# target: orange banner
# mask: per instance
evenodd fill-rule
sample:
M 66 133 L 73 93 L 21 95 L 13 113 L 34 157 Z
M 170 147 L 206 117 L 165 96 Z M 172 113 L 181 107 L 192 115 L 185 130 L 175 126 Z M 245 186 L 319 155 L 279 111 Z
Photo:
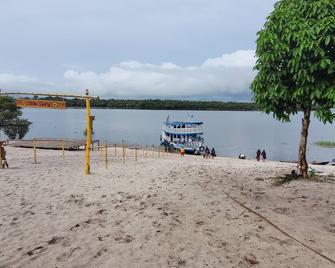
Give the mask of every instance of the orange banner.
M 44 100 L 26 99 L 16 99 L 16 105 L 19 107 L 39 108 L 54 109 L 66 109 L 66 105 L 65 101 L 60 101 Z

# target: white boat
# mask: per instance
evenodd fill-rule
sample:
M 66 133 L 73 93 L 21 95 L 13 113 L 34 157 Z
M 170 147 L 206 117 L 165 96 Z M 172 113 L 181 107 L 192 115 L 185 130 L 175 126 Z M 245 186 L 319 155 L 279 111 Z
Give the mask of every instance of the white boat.
M 169 116 L 163 124 L 161 139 L 161 145 L 170 150 L 179 150 L 184 147 L 185 153 L 192 154 L 199 154 L 204 151 L 204 145 L 203 147 L 204 142 L 203 133 L 203 122 L 199 121 L 194 121 L 192 115 L 189 120 L 183 121 L 169 121 Z

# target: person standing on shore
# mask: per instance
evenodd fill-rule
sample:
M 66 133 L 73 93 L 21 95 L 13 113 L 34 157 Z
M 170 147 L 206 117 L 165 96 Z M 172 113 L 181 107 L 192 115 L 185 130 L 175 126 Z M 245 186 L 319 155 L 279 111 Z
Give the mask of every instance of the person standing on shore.
M 267 156 L 266 157 L 266 153 L 264 149 L 263 150 L 261 154 L 263 161 L 265 161 Z
M 205 153 L 205 157 L 207 160 L 210 156 L 210 150 L 206 145 Z
M 183 146 L 180 150 L 180 153 L 181 157 L 184 157 L 185 153 L 185 150 Z
M 256 157 L 257 161 L 259 161 L 261 156 L 261 152 L 259 148 L 256 153 Z
M 213 160 L 215 156 L 216 158 L 216 152 L 214 148 L 212 148 L 211 152 L 211 156 Z
M 8 163 L 6 159 L 6 152 L 3 146 L 3 142 L 0 142 L 0 160 L 1 160 L 0 164 L 1 164 L 3 168 L 6 167 L 8 168 L 9 167 Z

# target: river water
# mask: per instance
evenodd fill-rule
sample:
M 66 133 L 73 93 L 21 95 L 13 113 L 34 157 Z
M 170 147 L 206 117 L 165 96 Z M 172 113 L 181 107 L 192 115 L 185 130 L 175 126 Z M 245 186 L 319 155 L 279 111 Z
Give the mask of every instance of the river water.
M 302 114 L 295 115 L 290 123 L 282 123 L 276 120 L 272 116 L 259 112 L 210 111 L 176 111 L 128 110 L 97 109 L 93 109 L 91 114 L 96 116 L 94 123 L 94 139 L 106 140 L 110 143 L 121 143 L 123 139 L 127 144 L 152 145 L 159 145 L 162 123 L 169 115 L 171 120 L 181 120 L 186 119 L 188 113 L 193 115 L 196 120 L 204 121 L 204 136 L 206 144 L 210 147 L 215 147 L 217 154 L 223 156 L 236 157 L 241 153 L 246 154 L 248 158 L 254 158 L 257 149 L 265 149 L 270 160 L 296 160 L 300 136 Z M 23 109 L 23 116 L 33 123 L 29 132 L 25 138 L 41 137 L 68 138 L 83 138 L 83 134 L 86 124 L 85 109 L 52 110 L 32 109 Z M 312 117 L 309 136 L 308 153 L 308 160 L 329 161 L 335 158 L 335 149 L 317 147 L 314 142 L 322 140 L 335 141 L 335 124 L 324 124 Z

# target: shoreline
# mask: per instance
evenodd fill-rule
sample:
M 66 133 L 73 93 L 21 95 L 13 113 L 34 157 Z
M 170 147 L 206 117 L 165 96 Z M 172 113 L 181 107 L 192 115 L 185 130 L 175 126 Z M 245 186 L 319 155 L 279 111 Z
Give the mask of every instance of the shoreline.
M 267 159 L 266 162 L 270 161 L 270 162 L 297 164 L 299 160 L 290 160 L 292 159 L 285 160 L 281 159 L 279 160 Z M 142 151 L 146 149 L 146 145 L 132 144 L 125 144 L 127 149 L 130 150 L 137 148 Z M 61 140 L 68 141 L 77 140 L 79 139 L 69 138 L 55 138 L 51 139 L 47 138 L 41 138 L 40 137 L 41 141 L 51 140 L 49 141 L 63 141 Z M 220 155 L 216 156 L 216 157 L 220 158 L 235 159 L 243 161 L 244 160 L 250 160 L 248 161 L 256 160 L 256 157 L 254 158 L 238 159 L 238 156 L 236 157 Z M 118 149 L 122 148 L 122 144 L 109 143 L 108 146 L 109 149 L 113 149 L 115 145 Z M 159 146 L 148 146 L 148 151 L 152 152 L 154 149 L 157 154 L 157 152 L 158 148 L 163 148 Z M 60 148 L 38 148 L 37 146 L 37 149 L 44 150 L 61 150 L 61 146 L 58 147 Z M 11 145 L 17 141 L 13 140 L 9 140 L 9 144 L 5 146 L 11 147 L 15 147 Z M 18 147 L 16 148 L 31 149 L 34 147 L 32 146 L 23 146 L 22 147 Z M 323 166 L 321 165 L 313 164 L 313 162 L 312 161 L 308 161 L 308 165 L 319 166 Z M 95 151 L 98 150 L 98 145 L 95 145 L 91 151 Z M 185 154 L 189 156 L 201 157 L 203 156 L 199 155 Z M 21 141 L 32 141 L 35 139 L 25 139 Z M 78 151 L 83 151 L 85 150 L 82 146 Z M 94 140 L 95 144 L 96 144 L 101 140 L 97 139 L 99 140 Z M 101 148 L 104 148 L 104 143 L 101 143 Z M 328 162 L 330 163 L 325 166 L 331 166 L 331 161 Z M 176 154 L 175 152 L 171 152 L 171 154 Z M 262 160 L 258 161 L 262 163 Z M 35 138 L 38 140 L 40 138 Z M 73 151 L 77 151 L 77 150 L 73 150 Z M 65 150 L 68 151 L 68 149 Z M 163 152 L 163 150 L 160 151 Z

